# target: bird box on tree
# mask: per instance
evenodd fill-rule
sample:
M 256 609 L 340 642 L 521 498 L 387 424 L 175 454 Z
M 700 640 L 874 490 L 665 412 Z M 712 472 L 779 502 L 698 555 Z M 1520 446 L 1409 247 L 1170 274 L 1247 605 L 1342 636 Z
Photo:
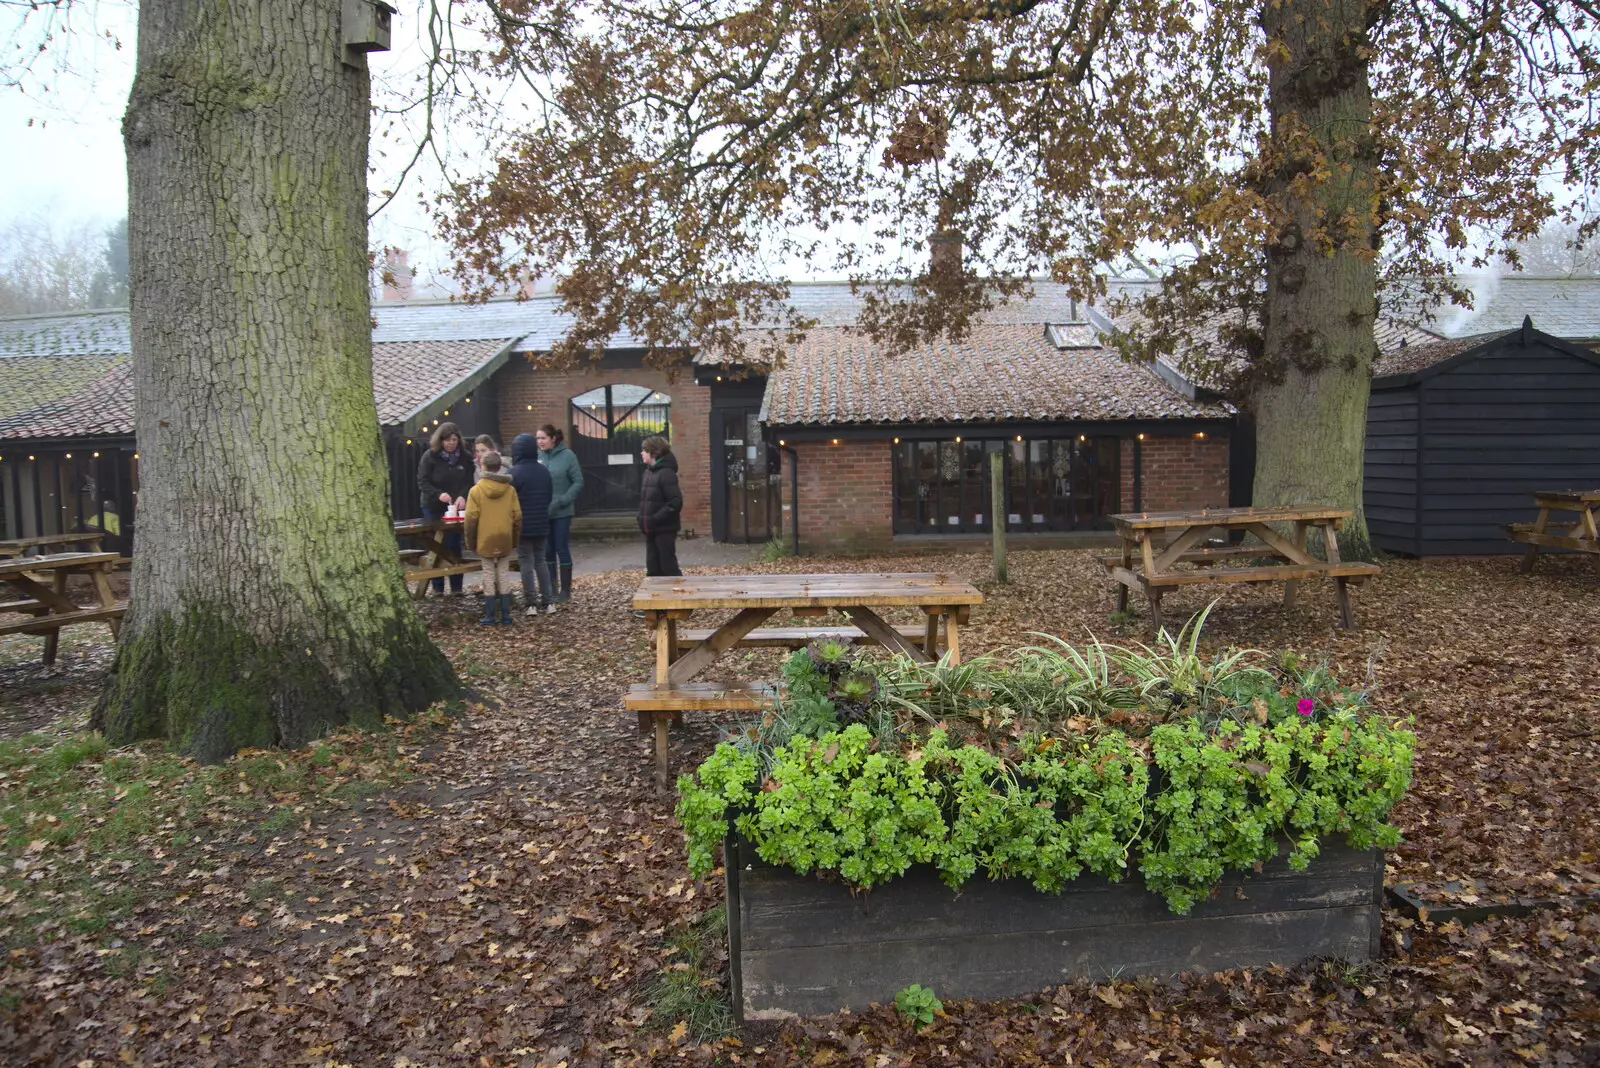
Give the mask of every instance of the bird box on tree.
M 359 68 L 366 66 L 365 54 L 374 51 L 388 51 L 391 45 L 391 21 L 397 9 L 380 0 L 343 0 L 342 13 L 342 33 L 345 64 Z

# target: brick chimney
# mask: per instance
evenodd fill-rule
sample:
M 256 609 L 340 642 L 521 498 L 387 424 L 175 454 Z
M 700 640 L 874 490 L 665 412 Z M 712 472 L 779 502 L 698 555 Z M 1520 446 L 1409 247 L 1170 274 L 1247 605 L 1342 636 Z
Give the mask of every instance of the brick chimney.
M 964 236 L 954 225 L 955 205 L 949 197 L 941 197 L 937 225 L 928 238 L 930 249 L 930 274 L 936 276 L 959 276 L 962 271 Z
M 959 275 L 962 269 L 964 237 L 959 231 L 952 229 L 941 229 L 931 234 L 928 240 L 930 247 L 930 273 L 937 276 L 948 274 Z
M 387 301 L 410 300 L 413 295 L 414 271 L 409 267 L 407 250 L 387 246 L 385 250 L 385 276 L 383 288 L 383 300 Z

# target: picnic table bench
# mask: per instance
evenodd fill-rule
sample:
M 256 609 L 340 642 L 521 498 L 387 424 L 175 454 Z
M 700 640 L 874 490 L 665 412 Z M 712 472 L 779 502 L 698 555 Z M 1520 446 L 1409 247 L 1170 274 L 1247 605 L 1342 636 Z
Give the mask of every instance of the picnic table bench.
M 1296 604 L 1299 581 L 1323 577 L 1335 580 L 1342 627 L 1356 626 L 1348 588 L 1382 572 L 1377 564 L 1341 561 L 1336 534 L 1350 511 L 1317 506 L 1286 506 L 1118 514 L 1110 517 L 1122 542 L 1120 555 L 1097 557 L 1117 584 L 1117 610 L 1126 611 L 1129 589 L 1138 588 L 1146 594 L 1155 626 L 1162 626 L 1160 603 L 1164 590 L 1192 584 L 1285 582 L 1284 606 Z M 1208 538 L 1237 531 L 1256 536 L 1260 545 L 1207 544 Z M 1307 534 L 1312 527 L 1322 530 L 1327 560 L 1317 560 L 1306 550 Z M 1292 533 L 1286 537 L 1268 524 L 1293 523 Z M 1179 564 L 1193 565 L 1193 569 L 1177 570 Z
M 21 595 L 21 599 L 0 602 L 0 613 L 22 613 L 32 618 L 0 622 L 0 635 L 17 633 L 44 634 L 45 640 L 43 663 L 54 664 L 58 649 L 60 628 L 72 624 L 105 620 L 116 636 L 125 608 L 116 604 L 107 575 L 120 559 L 117 553 L 71 552 L 0 560 L 0 583 Z M 91 606 L 80 606 L 67 596 L 66 583 L 71 574 L 91 575 L 99 603 Z
M 467 560 L 461 553 L 445 546 L 444 535 L 449 531 L 462 529 L 463 523 L 421 518 L 395 521 L 393 525 L 396 538 L 408 537 L 422 543 L 423 548 L 399 550 L 407 584 L 416 583 L 412 596 L 417 600 L 425 597 L 428 584 L 431 579 L 453 575 L 479 572 L 483 568 L 479 560 Z
M 1600 532 L 1597 528 L 1596 511 L 1600 506 L 1600 489 L 1592 490 L 1537 491 L 1532 494 L 1539 512 L 1535 522 L 1508 524 L 1507 531 L 1510 539 L 1529 545 L 1520 568 L 1524 574 L 1531 573 L 1540 547 L 1559 548 L 1600 555 Z M 1552 511 L 1577 512 L 1577 519 L 1565 530 L 1549 530 Z
M 797 648 L 824 638 L 880 645 L 926 663 L 939 659 L 942 648 L 955 662 L 960 660 L 960 627 L 966 623 L 971 606 L 982 603 L 982 594 L 970 585 L 944 574 L 863 573 L 857 574 L 740 575 L 646 578 L 633 597 L 634 608 L 643 611 L 654 641 L 655 665 L 653 682 L 633 685 L 623 699 L 624 708 L 638 712 L 640 729 L 654 729 L 657 781 L 667 782 L 667 725 L 689 710 L 757 711 L 774 706 L 778 694 L 769 686 L 737 686 L 698 680 L 724 654 L 738 648 Z M 805 625 L 790 627 L 762 627 L 779 611 L 818 621 L 836 611 L 849 618 L 852 626 Z M 733 617 L 714 629 L 680 630 L 680 624 L 698 610 L 737 609 Z M 876 610 L 899 605 L 920 608 L 925 620 L 917 625 L 891 625 Z
M 63 547 L 61 551 L 90 552 L 97 553 L 102 551 L 101 541 L 108 535 L 103 531 L 89 531 L 0 540 L 0 558 L 11 558 L 25 555 L 30 550 L 37 550 L 43 555 L 54 547 Z

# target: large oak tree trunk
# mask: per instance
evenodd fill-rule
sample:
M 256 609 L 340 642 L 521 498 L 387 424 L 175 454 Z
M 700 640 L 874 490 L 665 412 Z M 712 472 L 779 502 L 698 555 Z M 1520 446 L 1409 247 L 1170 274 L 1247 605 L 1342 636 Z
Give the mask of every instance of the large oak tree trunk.
M 1269 247 L 1262 358 L 1256 368 L 1253 406 L 1257 430 L 1257 457 L 1253 499 L 1257 505 L 1324 503 L 1354 510 L 1340 543 L 1348 558 L 1370 554 L 1362 507 L 1363 450 L 1371 371 L 1377 352 L 1374 336 L 1377 175 L 1369 78 L 1368 3 L 1364 0 L 1269 0 L 1262 15 L 1270 64 L 1269 101 L 1273 138 L 1261 167 L 1267 190 L 1285 208 L 1275 239 Z
M 114 668 L 96 718 L 113 742 L 164 736 L 205 761 L 220 759 L 242 746 L 300 745 L 339 724 L 373 725 L 412 713 L 455 690 L 454 676 L 415 612 L 398 569 L 372 385 L 365 212 L 369 76 L 340 62 L 339 3 L 295 0 L 143 0 L 139 12 L 137 71 L 124 124 L 129 176 L 130 293 L 140 495 L 131 602 Z

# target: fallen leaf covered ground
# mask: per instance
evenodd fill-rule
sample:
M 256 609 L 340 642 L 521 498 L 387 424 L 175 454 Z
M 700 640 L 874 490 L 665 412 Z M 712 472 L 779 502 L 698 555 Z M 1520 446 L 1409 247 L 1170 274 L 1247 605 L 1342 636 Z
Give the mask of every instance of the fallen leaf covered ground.
M 1359 597 L 1360 631 L 1338 632 L 1331 590 L 1308 584 L 1296 611 L 1283 610 L 1278 587 L 1228 587 L 1207 625 L 1206 644 L 1293 649 L 1330 662 L 1344 679 L 1372 678 L 1380 707 L 1414 717 L 1419 740 L 1415 787 L 1396 815 L 1407 841 L 1389 856 L 1389 881 L 1416 883 L 1443 905 L 1463 896 L 1558 897 L 1573 905 L 1470 926 L 1413 922 L 1387 909 L 1381 961 L 1059 987 L 1009 1003 L 945 1002 L 944 1015 L 918 1033 L 888 1008 L 699 1040 L 687 1022 L 657 1012 L 663 978 L 683 973 L 683 931 L 720 902 L 720 884 L 689 879 L 670 798 L 652 784 L 649 742 L 618 707 L 621 691 L 648 676 L 648 643 L 626 604 L 638 571 L 580 578 L 571 610 L 506 628 L 477 628 L 467 601 L 427 602 L 423 611 L 474 695 L 451 721 L 398 728 L 381 744 L 346 737 L 302 754 L 247 754 L 216 773 L 155 754 L 92 753 L 59 774 L 84 776 L 104 814 L 14 809 L 28 825 L 0 827 L 8 883 L 0 895 L 0 1050 L 7 1064 L 559 1065 L 637 1063 L 905 1065 L 920 1064 L 1466 1064 L 1600 1064 L 1600 909 L 1580 897 L 1600 886 L 1599 571 L 1590 561 L 1550 558 L 1522 577 L 1511 559 L 1395 561 Z M 982 586 L 988 598 L 962 640 L 968 654 L 1025 644 L 1031 632 L 1150 641 L 1147 624 L 1110 620 L 1111 590 L 1089 552 L 1015 552 L 1010 585 L 993 586 L 984 555 L 781 561 L 770 570 L 949 570 Z M 0 642 L 0 736 L 82 719 L 108 661 L 93 628 L 79 628 L 55 672 L 29 662 L 38 646 Z M 718 739 L 719 722 L 693 713 L 671 739 L 676 769 L 691 767 Z M 777 655 L 753 652 L 730 666 L 753 680 L 774 675 Z M 1166 600 L 1174 619 L 1200 609 L 1213 593 L 1188 590 Z M 706 998 L 715 999 L 726 960 L 713 951 L 703 960 Z M 9 798 L 44 771 L 19 764 L 0 785 Z M 171 777 L 140 786 L 117 777 L 150 766 Z M 109 831 L 122 809 L 144 813 L 149 825 Z M 168 810 L 150 798 L 163 789 L 178 798 Z M 100 832 L 115 852 L 86 849 Z

